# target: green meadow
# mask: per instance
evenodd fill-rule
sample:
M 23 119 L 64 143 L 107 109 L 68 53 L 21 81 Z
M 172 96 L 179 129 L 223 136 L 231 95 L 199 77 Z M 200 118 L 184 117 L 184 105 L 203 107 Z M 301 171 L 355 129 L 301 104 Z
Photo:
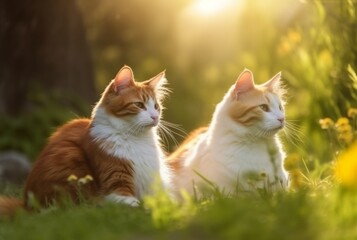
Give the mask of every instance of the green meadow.
M 87 205 L 73 206 L 69 205 L 65 207 L 47 209 L 35 214 L 20 213 L 14 218 L 10 220 L 2 220 L 0 228 L 0 239 L 124 239 L 355 239 L 357 234 L 356 224 L 357 220 L 356 199 L 356 192 L 344 189 L 325 183 L 321 183 L 318 188 L 287 192 L 271 196 L 264 196 L 253 198 L 227 198 L 223 196 L 214 196 L 211 200 L 199 201 L 187 200 L 180 204 L 174 203 L 164 194 L 159 194 L 145 200 L 142 206 L 135 208 L 122 205 L 115 205 L 107 204 L 100 206 Z
M 165 102 L 164 120 L 179 125 L 187 133 L 198 127 L 208 125 L 216 105 L 244 68 L 252 69 L 256 83 L 263 83 L 281 70 L 284 84 L 288 92 L 286 109 L 287 127 L 280 133 L 286 153 L 285 168 L 290 173 L 290 187 L 286 191 L 274 193 L 262 192 L 255 196 L 227 196 L 217 191 L 209 197 L 200 200 L 184 195 L 184 202 L 174 202 L 162 189 L 144 199 L 139 207 L 105 203 L 96 205 L 85 203 L 75 206 L 69 203 L 64 206 L 56 206 L 33 213 L 19 212 L 14 218 L 0 218 L 0 240 L 25 239 L 61 239 L 314 239 L 328 240 L 357 239 L 357 0 L 185 0 L 175 1 L 155 0 L 149 1 L 97 0 L 57 1 L 44 6 L 37 0 L 29 0 L 30 5 L 19 6 L 23 18 L 40 19 L 49 25 L 36 25 L 36 21 L 16 21 L 18 16 L 9 3 L 4 8 L 8 15 L 7 24 L 0 38 L 9 50 L 5 52 L 8 60 L 0 62 L 2 71 L 0 89 L 0 151 L 15 150 L 23 153 L 34 161 L 50 135 L 56 127 L 73 118 L 90 115 L 91 108 L 107 84 L 125 63 L 133 68 L 136 79 L 140 81 L 165 69 L 171 92 Z M 163 136 L 163 145 L 168 152 L 174 150 L 187 134 L 172 128 L 175 139 Z M 8 34 L 13 29 L 35 29 L 43 27 L 40 33 L 23 37 L 24 48 L 17 46 L 17 35 Z M 1 195 L 21 196 L 21 186 L 1 186 Z M 82 31 L 71 31 L 60 34 L 63 29 L 79 27 Z M 82 47 L 88 50 L 81 58 L 76 55 Z M 64 82 L 72 76 L 77 80 Z M 9 61 L 12 59 L 28 59 L 23 61 Z M 31 61 L 25 56 L 34 56 Z M 90 65 L 82 66 L 86 61 Z

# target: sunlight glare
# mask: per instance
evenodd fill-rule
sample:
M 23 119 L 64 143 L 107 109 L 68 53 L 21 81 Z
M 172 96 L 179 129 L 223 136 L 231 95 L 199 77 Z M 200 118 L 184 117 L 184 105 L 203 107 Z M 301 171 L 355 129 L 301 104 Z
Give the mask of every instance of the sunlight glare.
M 234 0 L 196 0 L 192 5 L 192 10 L 194 10 L 197 14 L 206 15 L 210 15 L 215 14 L 221 12 L 221 11 L 229 8 L 234 2 Z

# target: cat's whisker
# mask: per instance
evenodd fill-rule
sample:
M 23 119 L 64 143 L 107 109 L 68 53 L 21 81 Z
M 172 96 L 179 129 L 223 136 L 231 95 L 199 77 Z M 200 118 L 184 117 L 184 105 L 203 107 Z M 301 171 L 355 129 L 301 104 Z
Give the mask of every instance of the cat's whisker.
M 257 134 L 256 135 L 254 134 L 249 134 L 247 137 L 247 138 L 249 142 L 253 142 L 258 138 L 262 136 L 262 134 L 260 130 L 259 130 Z
M 300 129 L 300 125 L 296 123 L 295 123 L 291 120 L 287 120 L 286 123 L 287 126 L 294 129 Z
M 178 136 L 183 138 L 186 137 L 187 133 L 186 132 L 180 125 L 173 123 L 167 121 L 161 120 L 161 124 L 167 128 L 174 134 Z
M 160 126 L 158 129 L 161 142 L 162 140 L 167 151 L 167 146 L 169 145 L 169 141 L 164 131 Z
M 161 123 L 158 127 L 159 131 L 160 131 L 160 135 L 162 138 L 165 144 L 168 145 L 170 144 L 169 138 L 171 138 L 175 143 L 176 145 L 176 139 L 174 138 L 172 138 L 172 134 L 169 132 L 168 131 Z
M 164 146 L 166 149 L 164 150 L 167 150 L 167 146 L 169 145 L 169 141 L 167 137 L 165 132 L 159 124 L 158 128 L 159 134 L 161 141 L 163 141 Z
M 287 119 L 287 121 L 291 123 L 292 122 L 300 122 L 300 120 L 296 119 Z
M 134 134 L 134 135 L 139 132 L 140 131 L 138 131 L 141 126 L 141 124 L 137 122 L 137 123 L 134 124 L 126 131 L 130 134 Z
M 302 144 L 303 146 L 305 142 L 303 139 L 305 138 L 305 137 L 301 130 L 299 125 L 291 122 L 291 120 L 290 120 L 286 122 L 286 126 L 284 129 L 285 136 L 287 137 L 289 141 L 297 147 Z
M 256 139 L 267 136 L 268 132 L 268 130 L 264 129 L 258 129 L 256 133 L 256 135 L 251 135 L 252 137 L 253 138 L 249 140 L 253 141 L 252 140 L 254 141 Z
M 165 121 L 161 120 L 161 122 L 159 125 L 159 129 L 160 129 L 162 134 L 165 139 L 165 141 L 167 144 L 169 143 L 168 138 L 170 138 L 176 146 L 179 144 L 174 135 L 181 136 L 179 137 L 184 137 L 181 133 L 177 132 L 179 131 L 184 132 L 178 125 Z M 179 130 L 177 131 L 173 131 L 175 130 Z
M 256 139 L 260 138 L 262 135 L 261 131 L 262 131 L 261 129 L 257 128 L 255 128 L 254 131 L 252 131 L 250 132 L 246 135 L 244 137 L 245 141 L 250 143 L 256 141 Z M 253 133 L 254 132 L 254 135 Z
M 303 134 L 298 126 L 294 126 L 289 124 L 286 124 L 286 127 L 284 129 L 288 131 L 290 131 L 295 134 L 297 135 L 301 135 Z

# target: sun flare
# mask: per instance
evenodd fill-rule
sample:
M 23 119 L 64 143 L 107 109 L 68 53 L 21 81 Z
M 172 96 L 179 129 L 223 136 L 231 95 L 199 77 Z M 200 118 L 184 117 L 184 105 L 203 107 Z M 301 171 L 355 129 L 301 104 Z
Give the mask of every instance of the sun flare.
M 233 0 L 196 0 L 192 5 L 192 10 L 201 15 L 210 15 L 215 14 L 221 12 L 226 9 L 227 9 L 231 6 L 232 6 L 235 1 Z

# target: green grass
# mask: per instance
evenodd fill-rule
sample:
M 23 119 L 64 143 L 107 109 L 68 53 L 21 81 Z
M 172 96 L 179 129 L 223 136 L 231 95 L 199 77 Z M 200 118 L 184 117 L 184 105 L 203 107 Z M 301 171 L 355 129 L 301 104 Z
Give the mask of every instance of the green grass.
M 21 213 L 11 220 L 0 220 L 0 239 L 22 239 L 33 240 L 49 239 L 53 240 L 80 239 L 230 239 L 357 239 L 357 192 L 352 190 L 346 190 L 336 184 L 326 184 L 325 188 L 317 188 L 307 187 L 299 190 L 279 193 L 272 196 L 226 198 L 221 196 L 213 199 L 198 202 L 188 199 L 182 205 L 171 201 L 166 195 L 161 193 L 145 199 L 143 206 L 136 208 L 123 205 L 106 204 L 99 206 L 83 204 L 79 206 L 68 206 L 64 208 L 55 208 L 32 214 Z

